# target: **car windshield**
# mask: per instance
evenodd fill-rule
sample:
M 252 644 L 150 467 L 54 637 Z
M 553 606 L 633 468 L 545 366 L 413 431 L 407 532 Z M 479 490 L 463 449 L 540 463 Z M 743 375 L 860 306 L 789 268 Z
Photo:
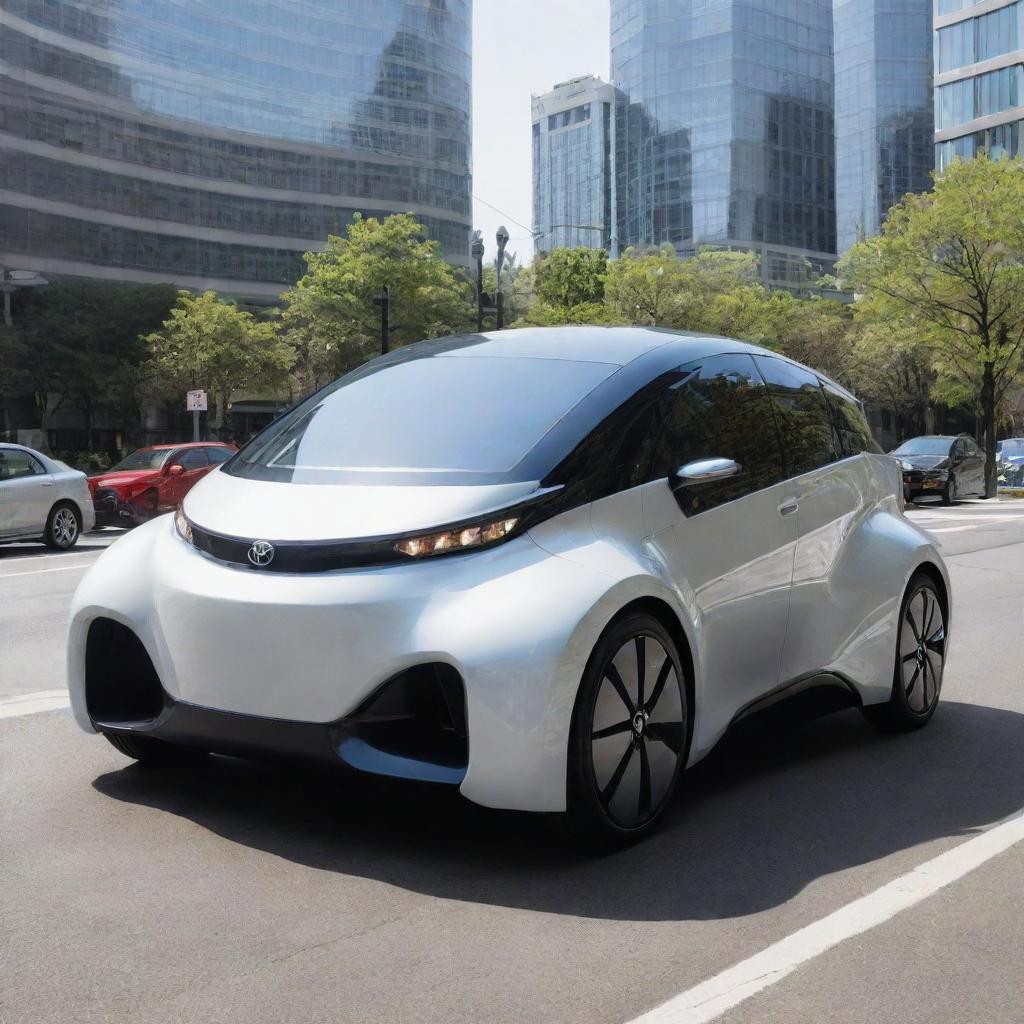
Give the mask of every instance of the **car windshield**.
M 1013 439 L 1007 439 L 999 442 L 998 446 L 1000 453 L 1005 456 L 1018 456 L 1024 454 L 1024 439 L 1015 438 Z
M 413 359 L 350 374 L 286 414 L 228 464 L 227 473 L 238 476 L 305 483 L 471 483 L 499 477 L 513 480 L 515 467 L 576 404 L 619 368 L 613 364 L 553 359 L 452 355 Z
M 936 437 L 918 437 L 906 441 L 891 454 L 898 455 L 948 456 L 953 442 L 950 438 Z
M 152 470 L 160 469 L 171 453 L 171 449 L 139 449 L 111 468 L 110 472 L 127 471 Z

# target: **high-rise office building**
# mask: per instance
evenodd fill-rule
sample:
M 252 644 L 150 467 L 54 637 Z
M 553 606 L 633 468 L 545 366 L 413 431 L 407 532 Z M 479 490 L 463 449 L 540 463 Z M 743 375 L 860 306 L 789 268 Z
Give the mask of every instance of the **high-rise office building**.
M 992 156 L 1024 153 L 1024 0 L 935 0 L 935 122 L 936 162 L 940 170 L 958 156 L 969 160 L 983 150 Z
M 759 251 L 766 281 L 796 287 L 831 266 L 836 251 L 833 101 L 832 0 L 611 0 L 612 79 L 629 98 L 617 132 L 619 180 L 619 237 L 622 245 L 671 243 L 684 254 L 707 244 Z
M 602 248 L 617 256 L 617 242 L 613 211 L 616 207 L 615 144 L 616 112 L 621 105 L 621 93 L 595 76 L 583 76 L 558 84 L 549 93 L 532 97 L 533 223 L 536 250 L 545 252 L 558 247 L 579 247 Z
M 454 260 L 467 261 L 470 224 L 470 124 L 471 0 L 217 0 L 216 4 L 194 0 L 0 0 L 0 266 L 60 276 L 174 282 L 188 288 L 213 288 L 249 301 L 271 301 L 303 272 L 302 252 L 322 247 L 328 233 L 341 233 L 356 211 L 372 217 L 411 210 Z
M 934 165 L 932 78 L 932 0 L 834 0 L 837 241 L 840 254 L 861 238 L 878 233 L 889 209 L 907 193 L 925 191 L 931 187 L 930 173 Z

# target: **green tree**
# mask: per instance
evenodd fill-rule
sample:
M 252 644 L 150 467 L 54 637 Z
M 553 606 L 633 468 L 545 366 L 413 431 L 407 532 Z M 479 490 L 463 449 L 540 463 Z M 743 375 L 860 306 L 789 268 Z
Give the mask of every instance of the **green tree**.
M 56 284 L 19 295 L 14 327 L 0 331 L 0 386 L 8 395 L 32 394 L 39 424 L 45 435 L 54 413 L 67 404 L 81 411 L 92 450 L 94 423 L 101 410 L 124 422 L 138 415 L 140 366 L 147 357 L 147 348 L 140 336 L 157 328 L 173 306 L 178 291 L 171 285 L 135 285 L 96 281 L 85 281 Z
M 374 302 L 387 284 L 390 295 L 390 345 L 396 346 L 457 332 L 475 320 L 470 283 L 441 257 L 439 243 L 426 237 L 425 227 L 409 214 L 387 216 L 383 221 L 355 216 L 344 237 L 329 236 L 326 251 L 306 253 L 307 274 L 282 297 L 286 305 L 283 317 L 285 335 L 296 351 L 304 385 L 311 388 L 354 367 L 380 351 L 380 309 Z
M 983 156 L 967 162 L 956 161 L 936 180 L 930 193 L 909 196 L 890 211 L 880 236 L 857 243 L 841 263 L 842 274 L 864 298 L 857 308 L 857 319 L 889 329 L 897 327 L 932 350 L 935 370 L 944 381 L 967 385 L 982 416 L 986 453 L 986 495 L 992 498 L 996 491 L 995 445 L 998 408 L 1020 376 L 1024 338 L 1024 221 L 1019 214 L 1024 205 L 1024 164 L 1019 160 L 990 160 Z
M 181 290 L 176 305 L 161 328 L 146 337 L 151 353 L 148 368 L 151 379 L 161 388 L 178 396 L 183 406 L 186 390 L 203 389 L 215 397 L 216 406 L 215 428 L 223 429 L 232 393 L 241 390 L 279 389 L 287 383 L 295 358 L 294 351 L 279 337 L 276 323 L 261 320 L 221 299 L 212 290 L 198 296 Z

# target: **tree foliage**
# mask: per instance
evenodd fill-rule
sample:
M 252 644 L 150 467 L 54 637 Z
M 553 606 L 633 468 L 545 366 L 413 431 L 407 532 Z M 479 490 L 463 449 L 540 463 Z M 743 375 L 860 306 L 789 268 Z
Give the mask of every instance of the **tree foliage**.
M 412 215 L 400 214 L 380 220 L 355 216 L 344 237 L 330 236 L 325 251 L 306 253 L 307 274 L 282 297 L 285 303 L 283 318 L 285 335 L 296 351 L 299 369 L 309 388 L 352 368 L 380 351 L 380 307 L 374 302 L 387 284 L 390 294 L 391 347 L 454 333 L 467 327 L 475 318 L 469 281 L 441 257 L 439 243 L 427 238 L 425 228 Z
M 847 280 L 864 296 L 857 309 L 858 319 L 881 330 L 897 331 L 930 348 L 940 394 L 971 401 L 980 410 L 985 431 L 987 495 L 996 494 L 995 444 L 998 408 L 1020 377 L 1024 342 L 1024 222 L 1019 214 L 1024 205 L 1024 164 L 1019 160 L 990 160 L 983 156 L 967 162 L 955 161 L 936 181 L 930 193 L 909 196 L 890 211 L 881 235 L 858 243 L 843 260 L 841 270 Z
M 220 299 L 211 290 L 197 297 L 188 291 L 180 291 L 177 303 L 160 330 L 150 333 L 145 340 L 150 347 L 151 357 L 148 367 L 152 379 L 159 387 L 180 397 L 183 405 L 187 390 L 203 389 L 214 396 L 216 403 L 215 427 L 223 428 L 232 393 L 242 390 L 277 389 L 287 382 L 296 357 L 291 348 L 280 339 L 275 323 L 259 320 L 250 313 Z
M 76 407 L 83 417 L 90 449 L 97 410 L 105 409 L 125 422 L 138 415 L 140 366 L 149 352 L 140 336 L 157 328 L 173 306 L 178 291 L 172 285 L 136 285 L 97 281 L 84 281 L 55 284 L 18 295 L 14 327 L 0 332 L 0 386 L 6 395 L 32 394 L 39 423 L 45 434 L 54 413 L 67 404 Z

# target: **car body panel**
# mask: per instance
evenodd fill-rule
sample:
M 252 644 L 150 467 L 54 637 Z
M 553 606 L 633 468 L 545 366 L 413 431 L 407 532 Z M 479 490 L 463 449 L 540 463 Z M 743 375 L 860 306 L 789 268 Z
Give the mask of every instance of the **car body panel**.
M 20 445 L 0 444 L 0 452 L 16 452 L 31 459 L 44 472 L 12 479 L 0 479 L 0 541 L 37 540 L 42 538 L 50 512 L 59 501 L 71 502 L 78 512 L 83 533 L 95 528 L 95 518 L 86 476 L 41 453 Z

